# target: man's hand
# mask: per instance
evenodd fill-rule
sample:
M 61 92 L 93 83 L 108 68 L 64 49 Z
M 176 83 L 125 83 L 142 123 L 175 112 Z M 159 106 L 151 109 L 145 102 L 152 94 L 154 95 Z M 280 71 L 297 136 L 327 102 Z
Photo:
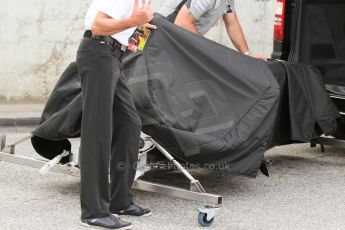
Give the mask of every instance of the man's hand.
M 249 53 L 248 56 L 250 56 L 254 58 L 262 60 L 266 62 L 267 62 L 267 57 L 264 56 L 260 54 L 256 53 Z
M 130 17 L 131 22 L 133 26 L 134 27 L 142 25 L 152 20 L 153 16 L 152 9 L 150 5 L 150 1 L 141 0 L 135 0 L 135 3 L 133 11 L 131 16 Z M 140 8 L 139 6 L 139 1 L 141 1 L 142 4 Z
M 98 12 L 91 28 L 94 35 L 109 36 L 123 31 L 130 28 L 142 25 L 150 21 L 153 17 L 152 8 L 151 10 L 150 1 L 140 0 L 135 0 L 134 8 L 131 16 L 126 18 L 117 20 L 102 12 Z M 155 29 L 155 26 L 149 24 L 147 27 L 151 29 Z M 143 2 L 141 8 L 139 6 L 139 1 Z

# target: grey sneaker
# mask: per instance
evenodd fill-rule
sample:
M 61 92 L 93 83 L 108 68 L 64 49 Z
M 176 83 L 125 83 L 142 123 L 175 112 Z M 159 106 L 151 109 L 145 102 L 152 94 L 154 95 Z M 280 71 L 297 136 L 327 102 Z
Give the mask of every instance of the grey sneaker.
M 146 216 L 150 216 L 152 213 L 150 209 L 140 207 L 140 206 L 133 203 L 127 208 L 128 209 L 117 211 L 119 212 L 117 212 L 113 214 L 122 215 L 139 216 L 143 217 Z
M 94 219 L 81 219 L 81 223 L 83 226 L 90 227 L 101 227 L 111 229 L 119 229 L 123 230 L 127 229 L 131 229 L 132 225 L 131 223 L 120 219 L 120 218 L 119 218 L 112 215 L 102 218 Z

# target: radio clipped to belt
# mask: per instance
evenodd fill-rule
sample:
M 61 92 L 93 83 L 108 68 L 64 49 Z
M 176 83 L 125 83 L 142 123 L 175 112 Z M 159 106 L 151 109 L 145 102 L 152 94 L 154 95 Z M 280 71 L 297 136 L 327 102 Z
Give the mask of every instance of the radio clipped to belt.
M 143 51 L 148 39 L 151 32 L 151 30 L 143 26 L 141 26 L 137 28 L 133 34 L 129 39 L 128 51 L 129 50 L 135 52 Z

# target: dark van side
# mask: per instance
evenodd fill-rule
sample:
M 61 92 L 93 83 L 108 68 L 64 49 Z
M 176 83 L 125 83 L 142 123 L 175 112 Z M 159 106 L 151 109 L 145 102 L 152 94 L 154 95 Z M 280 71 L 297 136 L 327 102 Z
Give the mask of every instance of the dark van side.
M 272 58 L 294 62 L 309 64 L 318 68 L 322 75 L 328 91 L 344 118 L 345 116 L 345 0 L 277 0 L 277 10 L 275 15 L 274 38 L 274 49 L 272 54 Z

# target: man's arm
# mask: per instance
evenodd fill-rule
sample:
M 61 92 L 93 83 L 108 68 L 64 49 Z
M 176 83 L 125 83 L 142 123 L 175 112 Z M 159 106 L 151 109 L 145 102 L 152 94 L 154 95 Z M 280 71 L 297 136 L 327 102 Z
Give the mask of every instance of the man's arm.
M 189 10 L 186 5 L 183 5 L 176 18 L 174 23 L 184 28 L 185 29 L 198 35 L 201 35 L 199 31 L 197 29 L 195 25 L 196 19 Z
M 139 7 L 139 0 L 135 0 L 135 5 L 132 13 L 130 17 L 118 20 L 114 19 L 105 13 L 99 12 L 98 13 L 93 23 L 92 27 L 92 31 L 94 35 L 109 36 L 118 33 L 130 28 L 145 24 L 150 21 L 153 17 L 152 8 L 151 10 L 150 1 L 140 0 L 142 3 L 142 7 Z M 150 27 L 150 25 L 147 26 Z
M 245 37 L 243 31 L 236 14 L 235 12 L 230 12 L 232 13 L 227 13 L 223 16 L 223 20 L 225 24 L 228 35 L 233 44 L 236 48 L 236 49 L 242 53 L 253 57 L 259 59 L 266 61 L 267 61 L 267 58 L 259 54 L 254 53 L 250 53 Z
M 237 16 L 235 12 L 230 12 L 232 13 L 227 13 L 223 16 L 223 20 L 225 24 L 227 32 L 229 37 L 236 49 L 242 53 L 250 52 L 246 41 L 244 35 L 241 25 L 239 23 Z

